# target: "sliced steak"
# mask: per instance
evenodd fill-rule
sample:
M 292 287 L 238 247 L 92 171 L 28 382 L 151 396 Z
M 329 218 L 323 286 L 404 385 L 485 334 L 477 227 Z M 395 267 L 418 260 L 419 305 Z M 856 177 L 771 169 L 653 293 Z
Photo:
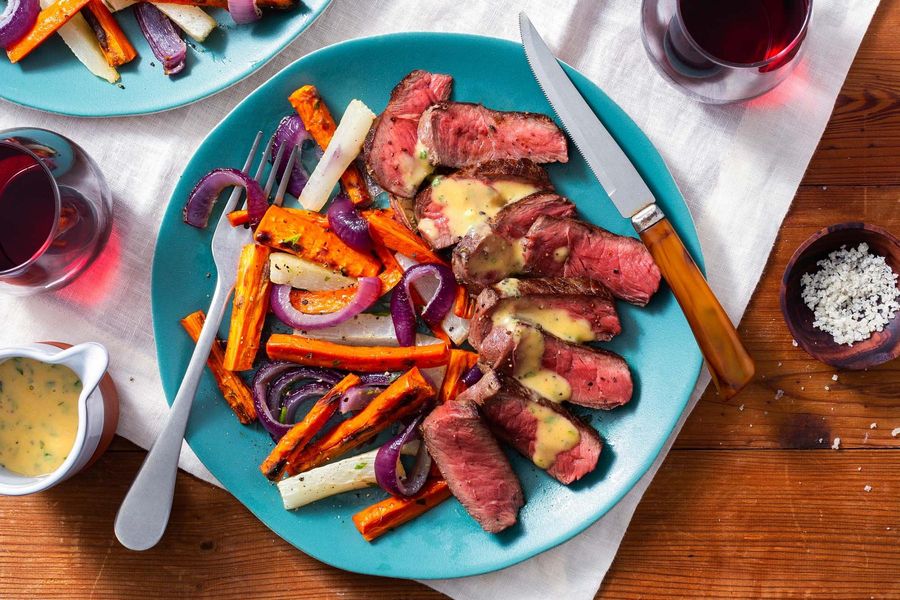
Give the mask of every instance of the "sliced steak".
M 595 279 L 607 287 L 615 297 L 640 305 L 645 305 L 659 287 L 661 275 L 658 267 L 644 244 L 637 239 L 614 234 L 602 228 L 575 219 L 554 217 L 545 215 L 538 218 L 525 235 L 523 243 L 523 258 L 526 272 L 543 277 L 571 277 Z
M 431 105 L 447 99 L 451 91 L 452 77 L 448 75 L 435 74 L 420 70 L 415 70 L 407 75 L 393 90 L 385 110 L 375 121 L 368 135 L 363 149 L 366 165 L 376 182 L 389 193 L 404 197 L 413 197 L 421 181 L 431 172 L 432 167 L 416 148 L 418 123 L 423 112 Z
M 484 223 L 504 207 L 538 191 L 548 191 L 554 189 L 548 176 L 542 167 L 529 160 L 496 160 L 460 170 L 446 176 L 436 176 L 431 185 L 423 188 L 416 196 L 415 208 L 419 229 L 423 237 L 435 248 L 445 248 L 457 243 L 470 229 Z
M 481 341 L 479 353 L 483 362 L 496 370 L 512 375 L 524 385 L 551 401 L 567 401 L 591 408 L 610 409 L 628 402 L 632 396 L 633 384 L 629 367 L 623 358 L 615 353 L 563 341 L 529 324 L 518 322 L 504 326 L 496 324 Z
M 489 109 L 479 104 L 455 102 L 442 102 L 427 109 L 422 115 L 418 125 L 418 140 L 427 152 L 428 159 L 432 164 L 453 167 L 464 167 L 496 159 L 512 159 L 527 158 L 539 163 L 568 161 L 566 137 L 550 118 L 542 114 L 522 112 L 502 112 Z
M 603 446 L 602 440 L 597 432 L 561 406 L 541 398 L 513 379 L 489 369 L 477 384 L 471 388 L 492 431 L 539 467 L 562 483 L 569 484 L 581 478 L 595 469 Z
M 511 275 L 519 273 L 523 271 L 521 248 L 518 241 L 541 215 L 568 217 L 575 216 L 575 205 L 568 200 L 552 192 L 533 194 L 503 208 L 484 226 L 477 227 L 467 233 L 453 251 L 452 262 L 457 279 L 469 285 L 471 290 L 476 292 Z
M 611 294 L 605 287 L 595 281 L 587 279 L 517 279 L 509 278 L 481 291 L 477 299 L 476 310 L 470 322 L 469 343 L 478 350 L 482 338 L 489 333 L 495 323 L 501 323 L 508 319 L 525 321 L 539 326 L 549 333 L 569 342 L 607 341 L 621 332 L 621 326 Z
M 443 404 L 434 409 L 425 420 L 422 427 L 425 442 L 428 450 L 448 484 L 451 491 L 471 516 L 489 533 L 497 533 L 515 524 L 519 510 L 525 502 L 520 484 L 506 456 L 480 416 L 475 404 L 465 392 L 454 400 Z

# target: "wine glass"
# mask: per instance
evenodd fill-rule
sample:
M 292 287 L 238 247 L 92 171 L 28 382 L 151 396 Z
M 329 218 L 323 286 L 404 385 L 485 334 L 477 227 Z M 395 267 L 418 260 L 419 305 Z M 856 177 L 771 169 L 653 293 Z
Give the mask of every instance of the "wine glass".
M 96 259 L 109 237 L 112 214 L 112 199 L 107 183 L 94 162 L 78 145 L 61 135 L 47 130 L 34 128 L 18 128 L 0 131 L 0 291 L 13 295 L 27 295 L 59 288 L 71 282 Z
M 721 104 L 751 99 L 767 92 L 784 80 L 799 62 L 812 13 L 812 0 L 643 0 L 641 18 L 642 40 L 653 64 L 661 74 L 677 88 L 688 95 L 703 102 Z

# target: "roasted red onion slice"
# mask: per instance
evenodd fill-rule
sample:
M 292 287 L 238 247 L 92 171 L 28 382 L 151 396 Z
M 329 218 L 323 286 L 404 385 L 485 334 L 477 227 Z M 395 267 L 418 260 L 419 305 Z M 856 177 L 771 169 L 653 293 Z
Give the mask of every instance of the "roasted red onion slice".
M 419 426 L 423 417 L 419 416 L 412 421 L 409 425 L 399 436 L 382 446 L 377 452 L 374 465 L 376 480 L 381 487 L 394 496 L 403 497 L 409 497 L 420 491 L 428 476 L 432 462 L 424 443 L 421 443 L 417 452 L 413 468 L 406 478 L 400 478 L 398 471 L 398 466 L 402 448 L 411 441 L 419 437 Z
M 478 365 L 475 365 L 465 373 L 462 376 L 461 380 L 466 387 L 470 387 L 474 385 L 480 381 L 483 375 L 483 374 Z
M 333 386 L 341 379 L 341 375 L 332 370 L 299 366 L 295 365 L 295 369 L 290 369 L 279 376 L 267 387 L 267 404 L 274 413 L 278 411 L 284 402 L 288 390 L 301 381 L 310 380 L 327 384 Z
M 287 325 L 295 329 L 306 330 L 320 329 L 335 326 L 348 320 L 372 306 L 380 296 L 382 287 L 381 281 L 376 277 L 360 277 L 357 284 L 357 291 L 350 303 L 340 310 L 333 313 L 317 315 L 310 315 L 299 312 L 291 303 L 290 298 L 291 286 L 286 284 L 282 285 L 273 285 L 270 298 L 270 305 L 277 318 Z
M 450 268 L 444 265 L 427 263 L 413 266 L 405 272 L 402 279 L 393 294 L 390 305 L 392 317 L 398 342 L 402 346 L 411 346 L 415 344 L 416 318 L 410 291 L 410 285 L 421 277 L 432 276 L 438 280 L 438 286 L 433 297 L 428 299 L 421 316 L 429 325 L 439 325 L 451 308 L 454 302 L 457 288 L 456 280 Z
M 269 154 L 269 163 L 273 162 L 281 147 L 287 144 L 283 155 L 287 157 L 295 146 L 301 149 L 305 141 L 312 138 L 298 115 L 291 115 L 283 118 L 276 129 Z M 310 177 L 303 167 L 299 155 L 293 164 L 291 175 L 286 192 L 298 198 Z M 283 161 L 279 166 L 276 177 L 280 182 L 287 162 Z
M 369 252 L 372 248 L 372 240 L 370 235 L 368 221 L 361 216 L 347 196 L 342 193 L 334 198 L 327 212 L 328 221 L 331 228 L 342 241 L 352 248 L 361 252 Z
M 296 414 L 299 406 L 308 400 L 314 399 L 318 399 L 325 395 L 333 386 L 320 383 L 311 383 L 292 393 L 285 398 L 281 413 L 280 422 L 287 424 L 292 424 L 296 422 Z
M 34 25 L 40 10 L 39 0 L 10 0 L 0 15 L 0 48 L 6 49 L 24 37 Z
M 260 19 L 262 14 L 260 10 L 257 6 L 255 0 L 228 0 L 228 9 L 232 18 L 236 24 L 246 24 L 251 23 Z
M 348 412 L 361 410 L 367 406 L 371 400 L 384 390 L 386 386 L 376 385 L 366 385 L 360 384 L 352 387 L 345 392 L 341 399 L 339 409 L 341 414 L 345 414 Z
M 184 222 L 198 228 L 206 228 L 215 201 L 225 188 L 231 186 L 240 186 L 246 189 L 247 195 L 247 204 L 251 226 L 256 227 L 268 208 L 268 202 L 260 185 L 246 174 L 236 169 L 228 168 L 219 168 L 210 172 L 200 179 L 192 191 L 184 208 L 183 215 Z M 154 10 L 158 10 L 148 3 L 140 3 L 135 7 L 151 6 Z
M 280 422 L 281 406 L 270 407 L 267 401 L 269 383 L 288 372 L 304 369 L 293 363 L 285 361 L 280 361 L 263 365 L 257 370 L 252 383 L 252 394 L 258 418 L 263 427 L 276 442 L 290 430 L 293 424 Z M 335 371 L 315 369 L 316 374 L 309 379 L 328 376 L 330 381 L 336 376 L 340 378 Z M 309 384 L 313 385 L 320 385 L 324 383 L 332 386 L 326 381 Z M 303 390 L 299 390 L 290 395 L 297 394 Z
M 186 45 L 172 22 L 155 6 L 149 2 L 139 2 L 134 7 L 134 13 L 141 29 L 151 48 L 154 55 L 162 62 L 165 74 L 170 75 L 178 73 L 184 69 L 186 57 Z

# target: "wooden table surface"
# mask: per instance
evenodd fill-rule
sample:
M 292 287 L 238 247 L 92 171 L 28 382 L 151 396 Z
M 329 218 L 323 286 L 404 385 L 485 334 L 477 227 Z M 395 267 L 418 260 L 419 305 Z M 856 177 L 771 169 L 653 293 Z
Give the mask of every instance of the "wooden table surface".
M 708 391 L 694 411 L 638 509 L 598 598 L 796 597 L 835 598 L 899 598 L 900 594 L 900 439 L 890 433 L 900 425 L 900 360 L 866 372 L 837 373 L 794 347 L 776 302 L 779 280 L 789 256 L 806 237 L 825 225 L 854 219 L 877 223 L 900 235 L 900 2 L 882 2 L 837 102 L 832 119 L 807 172 L 740 329 L 757 364 L 758 377 L 741 395 L 725 403 Z M 115 512 L 145 453 L 119 438 L 98 464 L 78 477 L 41 495 L 0 499 L 0 598 L 247 598 L 254 597 L 376 599 L 444 597 L 416 582 L 352 575 L 318 563 L 281 541 L 227 493 L 181 472 L 171 523 L 162 544 L 143 554 L 123 550 L 111 531 Z M 841 437 L 840 451 L 830 449 L 834 437 Z

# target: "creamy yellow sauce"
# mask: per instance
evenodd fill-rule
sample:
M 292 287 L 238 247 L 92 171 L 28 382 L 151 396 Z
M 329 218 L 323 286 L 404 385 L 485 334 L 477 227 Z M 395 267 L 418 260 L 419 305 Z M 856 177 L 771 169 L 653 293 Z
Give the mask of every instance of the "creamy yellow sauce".
M 462 237 L 475 226 L 484 223 L 508 204 L 537 191 L 533 185 L 511 181 L 500 181 L 489 184 L 479 180 L 442 177 L 436 178 L 432 185 L 431 199 L 443 206 L 442 213 L 446 217 L 451 234 L 456 237 Z M 420 221 L 419 228 L 426 236 L 433 235 L 436 231 L 431 219 L 425 218 Z
M 433 171 L 434 167 L 427 159 L 427 150 L 421 142 L 417 142 L 412 156 L 404 155 L 399 156 L 399 166 L 403 179 L 416 187 Z
M 596 340 L 590 323 L 586 318 L 574 317 L 566 310 L 555 308 L 543 308 L 511 299 L 507 299 L 500 302 L 492 317 L 493 323 L 500 323 L 507 322 L 511 319 L 523 321 L 539 326 L 549 333 L 569 342 L 582 343 Z
M 580 433 L 577 429 L 568 419 L 564 418 L 548 407 L 535 402 L 528 402 L 527 410 L 537 419 L 537 425 L 534 449 L 532 453 L 532 460 L 536 466 L 545 469 L 553 465 L 558 455 L 576 446 L 580 440 Z
M 561 402 L 569 399 L 572 393 L 571 386 L 564 377 L 548 369 L 542 368 L 542 359 L 544 351 L 544 345 L 542 333 L 533 327 L 527 326 L 520 321 L 512 320 L 514 324 L 512 330 L 517 343 L 516 360 L 516 366 L 513 375 L 522 385 L 532 390 L 541 396 L 553 402 Z
M 26 358 L 13 358 L 0 363 L 0 465 L 11 471 L 27 476 L 37 476 L 51 473 L 62 464 L 73 447 L 78 426 L 78 400 L 83 386 L 77 375 L 70 368 L 60 365 L 52 365 Z

